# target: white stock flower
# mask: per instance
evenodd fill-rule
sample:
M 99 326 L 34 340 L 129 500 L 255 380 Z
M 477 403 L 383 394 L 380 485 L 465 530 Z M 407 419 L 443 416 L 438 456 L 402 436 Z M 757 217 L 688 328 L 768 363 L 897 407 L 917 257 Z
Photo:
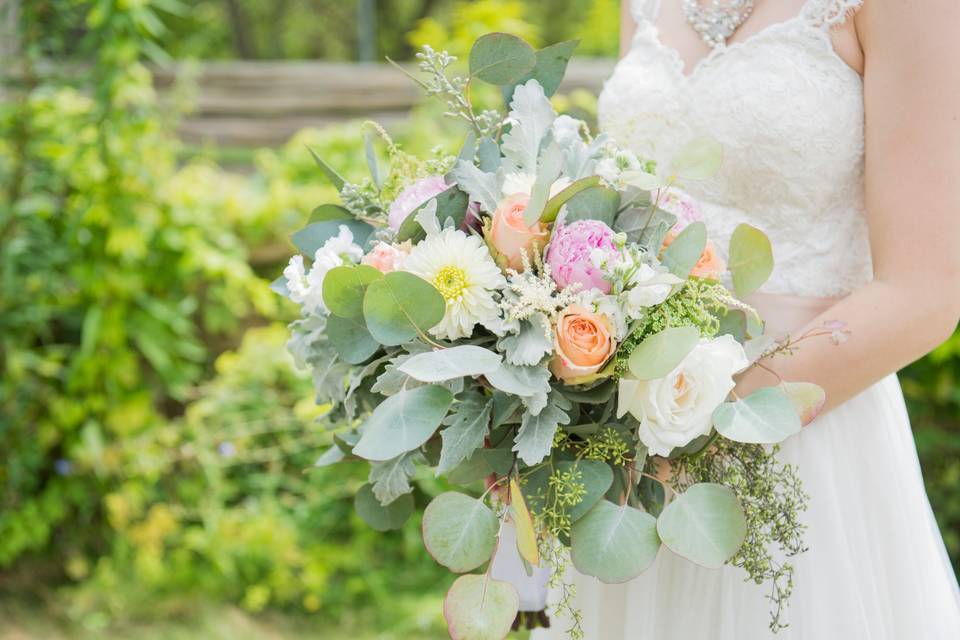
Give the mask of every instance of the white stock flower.
M 500 315 L 500 307 L 494 299 L 494 291 L 505 285 L 505 279 L 491 257 L 483 241 L 477 236 L 468 236 L 464 232 L 448 228 L 429 236 L 414 247 L 404 264 L 404 270 L 419 276 L 434 285 L 446 301 L 446 313 L 441 322 L 430 330 L 435 336 L 452 340 L 470 336 L 476 323 L 495 325 Z
M 519 193 L 530 195 L 536 179 L 536 176 L 529 174 L 516 172 L 507 174 L 504 179 L 502 190 L 504 197 L 509 196 Z M 556 180 L 551 186 L 550 193 L 550 197 L 554 196 L 565 188 L 571 184 L 570 179 L 564 176 Z
M 667 456 L 674 448 L 685 446 L 698 437 L 710 433 L 712 426 L 712 414 L 717 407 L 724 402 L 735 384 L 732 376 L 748 366 L 749 362 L 741 345 L 728 334 L 714 339 L 701 339 L 698 344 L 671 373 L 663 378 L 647 381 L 624 378 L 620 379 L 617 406 L 618 418 L 630 412 L 640 423 L 637 436 L 653 455 Z
M 628 289 L 623 295 L 623 302 L 628 318 L 638 318 L 642 316 L 645 308 L 662 303 L 670 296 L 674 286 L 683 282 L 681 279 L 666 271 L 658 270 L 645 263 L 639 263 L 626 285 Z
M 592 288 L 579 293 L 579 302 L 582 306 L 595 313 L 606 316 L 611 322 L 615 331 L 615 338 L 618 342 L 622 342 L 628 334 L 628 325 L 626 317 L 618 301 L 617 296 L 604 294 L 600 291 Z
M 291 300 L 303 306 L 303 310 L 308 314 L 316 312 L 326 313 L 322 295 L 322 284 L 327 272 L 333 268 L 348 263 L 356 263 L 363 255 L 362 249 L 353 242 L 353 234 L 347 226 L 340 224 L 338 235 L 330 238 L 315 252 L 313 264 L 309 272 L 305 268 L 302 255 L 293 256 L 283 273 L 287 281 L 287 286 Z

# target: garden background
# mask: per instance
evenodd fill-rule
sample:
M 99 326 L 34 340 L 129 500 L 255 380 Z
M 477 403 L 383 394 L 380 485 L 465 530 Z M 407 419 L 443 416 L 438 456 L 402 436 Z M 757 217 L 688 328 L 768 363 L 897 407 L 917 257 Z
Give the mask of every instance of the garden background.
M 608 59 L 582 70 L 608 69 L 619 45 L 617 0 L 272 0 L 0 0 L 0 548 L 0 638 L 445 638 L 438 602 L 451 579 L 421 548 L 417 518 L 389 535 L 372 532 L 353 512 L 349 495 L 365 481 L 361 466 L 312 467 L 329 437 L 312 422 L 317 413 L 310 380 L 295 370 L 283 347 L 294 310 L 267 288 L 292 251 L 286 236 L 305 222 L 313 206 L 334 196 L 313 165 L 308 145 L 349 177 L 366 170 L 357 114 L 330 106 L 322 113 L 266 122 L 283 96 L 270 94 L 271 68 L 303 73 L 302 92 L 321 102 L 330 97 L 309 84 L 318 71 L 303 60 L 339 61 L 341 73 L 387 74 L 369 60 L 408 60 L 425 41 L 462 56 L 475 37 L 492 29 L 513 32 L 536 44 L 580 37 L 578 56 Z M 929 494 L 956 568 L 960 563 L 960 336 L 902 373 Z M 370 104 L 386 105 L 388 130 L 410 151 L 427 154 L 437 144 L 453 150 L 460 132 L 431 105 L 406 106 L 387 99 L 398 81 L 384 80 L 384 92 L 367 91 Z M 229 74 L 244 60 L 283 61 L 278 67 L 257 63 L 265 89 L 248 91 L 257 108 L 218 98 L 210 68 Z M 574 88 L 557 97 L 558 108 L 589 118 L 596 112 L 593 92 Z M 418 477 L 416 499 L 421 506 L 442 489 L 432 477 Z M 237 120 L 237 109 L 265 117 L 263 127 Z M 286 141 L 270 140 L 291 124 L 305 126 Z M 603 77 L 585 81 L 595 91 Z

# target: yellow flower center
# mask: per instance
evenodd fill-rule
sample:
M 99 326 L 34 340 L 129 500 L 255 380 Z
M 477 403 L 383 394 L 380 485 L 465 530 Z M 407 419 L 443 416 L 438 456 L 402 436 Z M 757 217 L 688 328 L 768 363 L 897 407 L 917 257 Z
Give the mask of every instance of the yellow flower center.
M 466 274 L 463 269 L 453 266 L 446 266 L 439 270 L 432 282 L 445 299 L 450 300 L 459 298 L 468 285 L 466 278 Z

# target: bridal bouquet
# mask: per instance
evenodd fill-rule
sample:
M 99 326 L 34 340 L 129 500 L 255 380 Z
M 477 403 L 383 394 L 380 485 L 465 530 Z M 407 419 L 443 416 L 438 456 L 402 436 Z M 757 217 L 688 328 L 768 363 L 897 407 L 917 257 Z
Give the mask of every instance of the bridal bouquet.
M 801 551 L 804 496 L 793 469 L 774 460 L 775 445 L 800 430 L 823 403 L 822 391 L 810 384 L 784 383 L 741 398 L 733 396 L 734 376 L 762 358 L 791 348 L 764 337 L 762 319 L 739 299 L 760 287 L 773 268 L 770 243 L 759 230 L 742 224 L 722 255 L 709 239 L 694 202 L 675 189 L 681 182 L 706 178 L 720 166 L 721 150 L 709 141 L 694 142 L 664 166 L 637 157 L 605 136 L 592 137 L 583 122 L 555 113 L 551 101 L 576 42 L 565 42 L 537 51 L 516 37 L 495 32 L 478 39 L 471 52 L 468 77 L 450 77 L 451 56 L 426 47 L 419 57 L 420 84 L 472 128 L 458 155 L 418 159 L 407 154 L 374 124 L 369 127 L 384 141 L 391 165 L 384 172 L 367 137 L 371 179 L 352 184 L 317 157 L 322 172 L 340 191 L 342 203 L 318 206 L 309 225 L 291 238 L 299 251 L 273 287 L 302 306 L 302 318 L 293 323 L 290 347 L 299 362 L 310 368 L 336 444 L 317 461 L 320 466 L 346 459 L 369 461 L 369 481 L 355 494 L 356 511 L 375 530 L 400 528 L 415 509 L 411 481 L 418 467 L 428 467 L 458 489 L 439 494 L 425 509 L 422 528 L 425 547 L 435 560 L 458 575 L 443 604 L 452 639 L 501 639 L 518 623 L 541 623 L 545 583 L 552 580 L 573 622 L 572 637 L 581 633 L 562 570 L 568 557 L 578 571 L 610 583 L 629 581 L 650 566 L 662 546 L 702 567 L 740 566 L 756 582 L 770 582 L 775 628 L 792 573 L 784 558 Z M 502 87 L 510 112 L 475 111 L 469 93 L 475 81 Z

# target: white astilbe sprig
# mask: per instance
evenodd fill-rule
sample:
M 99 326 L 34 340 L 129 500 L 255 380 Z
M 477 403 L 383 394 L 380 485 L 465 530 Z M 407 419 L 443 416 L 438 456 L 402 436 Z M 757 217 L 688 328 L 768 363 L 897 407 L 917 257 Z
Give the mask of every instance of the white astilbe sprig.
M 541 314 L 550 321 L 544 324 L 547 337 L 552 339 L 552 326 L 559 312 L 568 306 L 578 301 L 577 293 L 580 287 L 579 283 L 560 289 L 553 279 L 549 265 L 543 263 L 538 251 L 533 251 L 534 261 L 532 265 L 526 251 L 521 254 L 522 271 L 507 269 L 507 284 L 500 306 L 508 323 L 519 323 Z

